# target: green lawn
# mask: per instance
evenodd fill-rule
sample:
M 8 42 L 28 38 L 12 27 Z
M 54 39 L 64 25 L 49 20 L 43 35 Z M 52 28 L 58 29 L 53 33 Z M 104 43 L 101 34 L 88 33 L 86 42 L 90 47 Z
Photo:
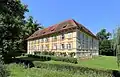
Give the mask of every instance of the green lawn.
M 89 76 L 74 74 L 72 74 L 67 71 L 61 71 L 51 70 L 36 68 L 28 68 L 26 69 L 22 66 L 15 64 L 10 64 L 9 66 L 8 64 L 8 69 L 10 72 L 10 77 L 87 77 Z
M 110 56 L 98 56 L 100 57 L 95 57 L 91 59 L 84 60 L 80 60 L 79 59 L 78 64 L 69 63 L 65 62 L 57 61 L 44 61 L 47 63 L 51 63 L 60 64 L 64 64 L 77 65 L 88 67 L 94 68 L 98 68 L 101 69 L 99 68 L 104 69 L 114 69 L 115 70 L 116 69 L 117 71 L 118 67 L 116 61 L 116 57 Z
M 118 67 L 116 61 L 116 57 L 110 56 L 99 56 L 101 57 L 97 57 L 87 60 L 82 60 L 78 61 L 79 63 L 79 65 L 84 66 L 95 68 L 99 68 L 110 69 L 118 69 Z
M 10 77 L 90 77 L 88 74 L 88 76 L 77 74 L 71 74 L 70 72 L 66 71 L 59 71 L 46 69 L 36 68 L 28 68 L 26 69 L 22 67 L 24 66 L 20 66 L 16 64 L 9 64 L 8 67 L 9 70 L 11 75 Z M 111 56 L 98 56 L 100 57 L 91 58 L 93 59 L 84 60 L 80 60 L 79 59 L 78 64 L 74 64 L 65 62 L 57 61 L 44 61 L 45 63 L 49 63 L 62 64 L 66 64 L 79 66 L 83 66 L 88 67 L 102 69 L 100 68 L 105 69 L 118 69 L 116 62 L 116 58 Z

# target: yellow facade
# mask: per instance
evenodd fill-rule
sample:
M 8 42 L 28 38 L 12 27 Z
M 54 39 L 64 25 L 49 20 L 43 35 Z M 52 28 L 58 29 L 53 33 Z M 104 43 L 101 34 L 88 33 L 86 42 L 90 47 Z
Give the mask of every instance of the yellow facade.
M 76 30 L 69 32 L 65 32 L 58 34 L 53 35 L 44 37 L 32 40 L 28 40 L 27 51 L 28 54 L 33 54 L 35 52 L 45 52 L 43 51 L 52 52 L 63 52 L 68 53 L 66 54 L 73 52 L 77 54 L 75 56 L 79 57 L 82 56 L 97 55 L 98 55 L 98 44 L 99 44 L 97 39 L 94 38 L 86 33 L 81 31 L 77 29 Z
M 70 32 L 68 33 L 60 34 L 53 36 L 46 37 L 37 39 L 31 40 L 28 41 L 28 50 L 27 48 L 28 52 L 29 53 L 31 53 L 29 54 L 39 51 L 37 52 L 41 51 L 45 51 L 58 52 L 75 52 L 76 46 L 76 32 Z

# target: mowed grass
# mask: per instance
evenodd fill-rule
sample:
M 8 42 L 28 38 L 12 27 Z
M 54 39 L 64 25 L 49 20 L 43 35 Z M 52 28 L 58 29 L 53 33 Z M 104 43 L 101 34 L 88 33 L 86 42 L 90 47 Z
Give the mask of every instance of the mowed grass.
M 69 63 L 65 62 L 57 61 L 45 61 L 45 63 L 49 63 L 60 64 L 65 64 L 74 65 L 87 67 L 101 69 L 111 69 L 116 70 L 114 69 L 118 70 L 117 62 L 116 61 L 116 57 L 112 56 L 98 56 L 100 57 L 95 57 L 90 59 L 78 60 L 78 64 Z
M 87 75 L 82 75 L 75 73 L 77 74 L 72 74 L 68 71 L 59 71 L 47 69 L 35 68 L 28 68 L 26 69 L 22 66 L 15 64 L 10 64 L 8 65 L 8 69 L 10 72 L 10 77 L 93 77 L 89 75 L 85 76 Z M 81 66 L 93 68 L 102 69 L 118 69 L 118 67 L 116 61 L 116 57 L 110 56 L 98 56 L 100 57 L 96 57 L 91 59 L 84 60 L 80 60 L 79 59 L 78 64 L 66 63 L 67 62 L 55 61 L 43 61 L 46 63 L 61 64 L 65 64 L 72 65 Z M 97 77 L 99 77 L 98 75 Z
M 116 57 L 114 56 L 97 56 L 99 57 L 89 58 L 91 59 L 78 60 L 78 64 L 69 63 L 60 61 L 52 61 L 54 60 L 49 61 L 45 61 L 43 62 L 48 63 L 61 64 L 67 64 L 72 65 L 83 66 L 92 68 L 105 69 L 111 69 L 116 70 L 114 69 L 118 70 L 117 62 L 116 61 Z M 26 60 L 31 60 L 31 58 L 27 58 L 23 57 L 22 58 L 28 59 Z M 39 59 L 34 59 L 37 61 L 39 61 Z M 33 57 L 32 60 L 33 61 L 34 61 Z
M 52 70 L 37 68 L 28 68 L 26 69 L 22 66 L 15 64 L 10 64 L 9 66 L 8 64 L 8 69 L 10 72 L 10 77 L 87 77 L 89 76 L 74 74 L 69 73 L 71 72 L 65 71 L 60 71 Z
M 116 57 L 112 56 L 98 56 L 100 57 L 91 58 L 93 59 L 84 60 L 80 60 L 78 61 L 79 65 L 84 66 L 95 68 L 99 68 L 110 69 L 118 69 L 117 62 L 116 61 Z

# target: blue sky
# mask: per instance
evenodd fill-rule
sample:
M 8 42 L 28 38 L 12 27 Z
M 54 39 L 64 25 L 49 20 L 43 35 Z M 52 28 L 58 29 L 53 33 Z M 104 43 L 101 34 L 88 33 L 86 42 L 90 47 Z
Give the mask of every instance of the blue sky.
M 28 17 L 28 16 L 33 16 L 35 20 L 36 20 L 44 26 L 47 27 L 55 24 L 68 19 L 74 19 L 78 22 L 82 24 L 90 30 L 95 34 L 99 31 L 104 28 L 108 30 L 106 31 L 112 32 L 116 27 L 116 25 L 120 25 L 120 0 L 22 0 L 22 3 L 27 4 L 29 9 L 29 13 L 24 14 Z

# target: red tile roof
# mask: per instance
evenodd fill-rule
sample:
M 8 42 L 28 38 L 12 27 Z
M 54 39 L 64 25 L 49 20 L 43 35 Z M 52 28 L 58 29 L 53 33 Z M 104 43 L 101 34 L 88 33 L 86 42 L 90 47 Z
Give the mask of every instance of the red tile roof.
M 73 28 L 77 27 L 76 28 L 78 27 L 88 34 L 97 39 L 97 37 L 90 31 L 82 25 L 76 22 L 75 20 L 71 19 L 72 20 L 67 20 L 58 24 L 56 24 L 47 28 L 43 29 L 44 30 L 39 30 L 34 33 L 28 38 L 26 39 L 29 40 L 42 37 L 42 36 L 50 34 L 61 31 L 65 29 Z

